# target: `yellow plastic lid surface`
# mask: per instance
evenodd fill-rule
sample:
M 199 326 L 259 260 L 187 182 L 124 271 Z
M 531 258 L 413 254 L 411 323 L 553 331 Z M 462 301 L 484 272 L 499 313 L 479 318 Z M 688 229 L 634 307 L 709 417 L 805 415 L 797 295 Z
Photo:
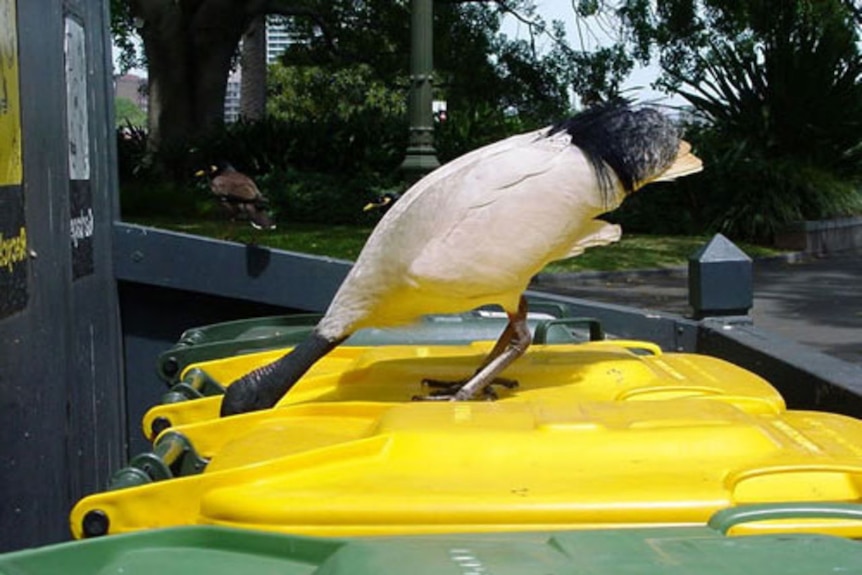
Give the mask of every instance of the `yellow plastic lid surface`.
M 646 401 L 685 398 L 708 398 L 734 404 L 749 412 L 777 413 L 785 409 L 784 401 L 776 389 L 757 375 L 717 358 L 697 354 L 663 353 L 655 344 L 633 341 L 602 341 L 583 344 L 533 346 L 505 372 L 503 376 L 519 381 L 517 390 L 497 389 L 500 401 L 568 402 L 577 401 Z M 362 401 L 405 402 L 416 396 L 427 396 L 431 390 L 422 384 L 423 379 L 458 380 L 470 376 L 489 350 L 491 341 L 459 346 L 410 346 L 340 347 L 318 362 L 279 404 L 284 406 L 307 402 Z M 160 406 L 149 410 L 143 421 L 144 434 L 152 440 L 152 421 L 161 416 L 176 426 L 219 417 L 220 396 Z M 283 350 L 227 358 L 193 365 L 225 385 L 255 368 L 275 360 L 283 354 Z
M 216 524 L 316 535 L 379 535 L 421 533 L 499 531 L 704 523 L 714 511 L 733 505 L 791 501 L 859 502 L 862 480 L 862 422 L 840 415 L 812 412 L 750 413 L 733 404 L 699 399 L 623 402 L 553 402 L 524 399 L 517 401 L 452 403 L 412 403 L 336 402 L 302 404 L 188 426 L 179 430 L 212 461 L 204 473 L 82 499 L 71 515 L 72 527 L 78 537 L 83 516 L 96 508 L 110 516 L 110 533 L 167 525 Z

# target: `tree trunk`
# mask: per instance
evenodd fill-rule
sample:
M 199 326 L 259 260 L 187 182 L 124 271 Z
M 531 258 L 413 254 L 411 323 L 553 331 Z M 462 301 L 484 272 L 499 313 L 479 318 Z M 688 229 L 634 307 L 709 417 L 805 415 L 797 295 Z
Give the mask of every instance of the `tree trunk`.
M 247 31 L 243 36 L 240 60 L 242 71 L 240 101 L 240 116 L 249 120 L 258 120 L 263 118 L 265 114 L 266 98 L 266 76 L 267 72 L 266 49 L 266 17 L 262 15 L 253 19 Z
M 196 137 L 222 124 L 224 119 L 224 99 L 231 60 L 247 22 L 242 3 L 231 0 L 209 0 L 197 3 L 183 3 L 172 0 L 140 0 L 135 4 L 136 14 L 143 22 L 140 31 L 148 61 L 149 105 L 149 150 L 180 150 Z
M 311 16 L 317 0 L 128 0 L 131 13 L 139 29 L 148 63 L 149 89 L 149 149 L 151 153 L 159 150 L 170 151 L 173 159 L 193 141 L 224 122 L 224 101 L 231 62 L 243 34 L 256 17 L 270 13 Z M 263 70 L 257 81 L 257 89 L 261 90 L 259 108 L 265 106 L 265 36 L 262 30 L 256 41 L 262 42 L 260 61 Z M 265 28 L 261 17 L 260 27 Z

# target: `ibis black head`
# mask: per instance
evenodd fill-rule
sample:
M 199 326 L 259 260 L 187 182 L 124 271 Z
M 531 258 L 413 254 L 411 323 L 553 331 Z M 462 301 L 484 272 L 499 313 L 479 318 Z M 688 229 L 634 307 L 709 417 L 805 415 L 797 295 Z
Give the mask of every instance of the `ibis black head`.
M 633 108 L 626 100 L 616 100 L 592 107 L 555 126 L 548 135 L 564 131 L 571 136 L 571 143 L 581 149 L 594 167 L 602 191 L 606 196 L 612 193 L 613 182 L 607 168 L 611 168 L 627 194 L 659 175 L 672 165 L 678 152 L 680 141 L 679 131 L 667 117 L 654 108 L 648 107 Z

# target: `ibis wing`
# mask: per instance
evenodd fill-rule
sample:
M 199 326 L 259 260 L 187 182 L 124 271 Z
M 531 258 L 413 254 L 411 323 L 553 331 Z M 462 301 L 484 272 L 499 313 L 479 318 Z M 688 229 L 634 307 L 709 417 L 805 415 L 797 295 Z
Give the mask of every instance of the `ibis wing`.
M 501 294 L 508 300 L 525 288 L 531 277 L 549 262 L 567 256 L 580 239 L 591 237 L 584 247 L 616 240 L 611 229 L 596 229 L 593 219 L 605 210 L 592 169 L 579 150 L 571 146 L 541 145 L 513 147 L 488 156 L 460 171 L 454 171 L 427 188 L 405 219 L 404 235 L 422 231 L 407 274 L 414 284 L 425 288 L 467 296 Z
M 610 244 L 619 241 L 622 234 L 622 230 L 620 226 L 599 220 L 593 220 L 585 224 L 584 236 L 578 239 L 567 254 L 562 259 L 581 255 L 586 249 Z

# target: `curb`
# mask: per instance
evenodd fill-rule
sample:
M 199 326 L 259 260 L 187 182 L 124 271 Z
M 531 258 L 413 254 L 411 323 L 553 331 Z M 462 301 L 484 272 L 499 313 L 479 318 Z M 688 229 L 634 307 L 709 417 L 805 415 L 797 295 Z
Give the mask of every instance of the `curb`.
M 688 265 L 657 268 L 605 271 L 589 270 L 577 272 L 541 272 L 533 277 L 531 284 L 552 284 L 560 281 L 591 280 L 626 281 L 658 277 L 671 277 L 678 276 L 685 279 L 688 275 Z M 800 252 L 789 252 L 772 256 L 766 256 L 753 259 L 753 264 L 759 266 L 767 266 L 783 264 L 796 264 L 808 262 L 818 258 L 808 253 L 799 251 Z

